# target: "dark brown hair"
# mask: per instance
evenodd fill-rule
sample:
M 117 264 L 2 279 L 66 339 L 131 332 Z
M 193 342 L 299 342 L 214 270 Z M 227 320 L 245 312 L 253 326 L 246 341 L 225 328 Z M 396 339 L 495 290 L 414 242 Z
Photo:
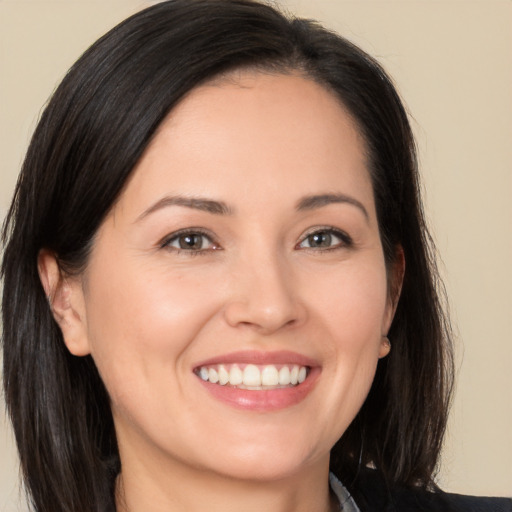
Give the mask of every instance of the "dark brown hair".
M 449 326 L 443 313 L 432 242 L 428 234 L 421 205 L 414 143 L 406 112 L 389 78 L 377 62 L 354 45 L 310 20 L 288 18 L 270 6 L 247 0 L 170 0 L 147 9 L 122 22 L 92 46 L 69 71 L 46 108 L 32 138 L 3 230 L 4 255 L 2 265 L 4 285 L 2 305 L 5 397 L 17 441 L 24 479 L 35 509 L 42 512 L 115 510 L 114 487 L 120 464 L 108 396 L 91 357 L 74 357 L 68 352 L 50 310 L 37 271 L 37 256 L 42 247 L 54 252 L 65 272 L 80 272 L 85 266 L 96 231 L 115 201 L 162 120 L 184 95 L 197 85 L 242 66 L 283 73 L 297 71 L 328 88 L 352 114 L 366 142 L 382 243 L 387 263 L 391 265 L 401 245 L 407 265 L 401 296 L 389 335 L 393 345 L 391 356 L 379 362 L 375 381 L 361 411 L 331 452 L 331 468 L 356 495 L 359 469 L 371 465 L 381 471 L 390 485 L 429 485 L 436 465 L 445 427 L 451 386 L 452 364 Z

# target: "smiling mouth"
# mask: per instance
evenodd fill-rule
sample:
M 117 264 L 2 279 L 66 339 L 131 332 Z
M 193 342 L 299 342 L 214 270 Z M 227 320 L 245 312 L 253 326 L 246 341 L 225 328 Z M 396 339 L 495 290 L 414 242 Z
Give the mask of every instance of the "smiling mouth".
M 212 365 L 207 365 L 196 368 L 194 372 L 198 377 L 204 381 L 221 386 L 232 387 L 248 390 L 268 390 L 295 387 L 303 383 L 307 378 L 310 372 L 310 367 L 293 364 L 266 365 L 244 364 L 216 364 Z

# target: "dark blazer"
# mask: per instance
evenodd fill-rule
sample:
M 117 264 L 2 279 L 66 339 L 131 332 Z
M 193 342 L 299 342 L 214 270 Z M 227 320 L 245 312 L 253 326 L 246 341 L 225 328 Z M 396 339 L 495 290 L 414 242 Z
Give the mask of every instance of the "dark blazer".
M 362 512 L 512 512 L 512 498 L 505 498 L 476 497 L 446 493 L 441 491 L 431 492 L 419 489 L 401 488 L 389 490 L 379 472 L 372 470 L 365 470 L 358 476 L 356 488 L 352 489 L 352 494 L 356 503 Z

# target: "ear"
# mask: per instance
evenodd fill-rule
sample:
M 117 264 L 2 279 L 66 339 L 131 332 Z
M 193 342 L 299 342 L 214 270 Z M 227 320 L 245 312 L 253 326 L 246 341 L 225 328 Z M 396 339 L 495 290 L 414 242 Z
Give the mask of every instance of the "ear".
M 54 318 L 61 329 L 66 346 L 73 355 L 84 356 L 90 353 L 87 331 L 85 304 L 81 278 L 64 275 L 59 265 L 55 254 L 43 248 L 38 255 L 38 272 Z
M 387 334 L 391 326 L 396 310 L 400 296 L 405 272 L 405 258 L 403 249 L 401 245 L 397 245 L 395 253 L 395 257 L 389 270 L 388 288 L 389 286 L 388 297 L 388 303 L 386 307 L 386 312 L 382 328 L 382 339 L 379 354 L 379 358 L 385 357 L 389 354 L 391 347 L 390 341 L 387 337 Z
M 405 272 L 406 265 L 404 251 L 402 245 L 397 245 L 395 252 L 395 257 L 390 270 L 390 281 L 389 288 L 390 298 L 392 305 L 392 312 L 391 321 L 393 319 L 396 309 L 401 293 Z

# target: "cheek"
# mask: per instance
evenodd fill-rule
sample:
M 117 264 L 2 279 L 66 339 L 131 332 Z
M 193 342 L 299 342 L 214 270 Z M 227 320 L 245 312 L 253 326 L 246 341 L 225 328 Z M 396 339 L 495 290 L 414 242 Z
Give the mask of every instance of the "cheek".
M 119 394 L 131 393 L 131 387 L 143 387 L 161 371 L 167 382 L 176 374 L 179 367 L 187 363 L 186 352 L 200 331 L 218 311 L 218 301 L 212 292 L 216 289 L 210 286 L 205 294 L 207 282 L 203 279 L 157 266 L 150 269 L 135 265 L 123 265 L 118 261 L 115 270 L 106 265 L 95 269 L 95 273 L 91 275 L 90 289 L 95 291 L 87 299 L 87 327 L 92 356 L 113 399 Z
M 323 292 L 310 293 L 317 314 L 321 316 L 325 325 L 329 327 L 333 339 L 339 342 L 338 348 L 344 348 L 355 351 L 375 348 L 376 341 L 380 342 L 389 309 L 386 272 L 384 264 L 380 258 L 372 257 L 362 264 L 360 262 L 348 263 L 324 277 L 321 287 Z
M 358 411 L 365 399 L 373 381 L 378 360 L 383 331 L 388 309 L 387 292 L 387 282 L 384 264 L 376 259 L 370 261 L 365 265 L 346 265 L 341 272 L 332 272 L 328 287 L 326 282 L 323 287 L 329 292 L 314 295 L 314 309 L 318 324 L 323 330 L 323 337 L 319 342 L 324 343 L 327 356 L 325 370 L 329 377 L 328 390 L 325 395 L 326 407 L 338 411 L 330 426 L 332 430 L 341 435 Z
M 340 285 L 340 291 L 338 304 L 332 306 L 330 314 L 339 320 L 336 325 L 331 325 L 337 349 L 336 357 L 343 371 L 352 375 L 350 380 L 353 387 L 358 387 L 363 394 L 367 392 L 373 379 L 379 355 L 379 350 L 384 332 L 388 309 L 386 276 L 384 271 L 376 271 L 377 267 L 371 266 L 370 270 L 356 269 L 352 273 L 348 274 Z

